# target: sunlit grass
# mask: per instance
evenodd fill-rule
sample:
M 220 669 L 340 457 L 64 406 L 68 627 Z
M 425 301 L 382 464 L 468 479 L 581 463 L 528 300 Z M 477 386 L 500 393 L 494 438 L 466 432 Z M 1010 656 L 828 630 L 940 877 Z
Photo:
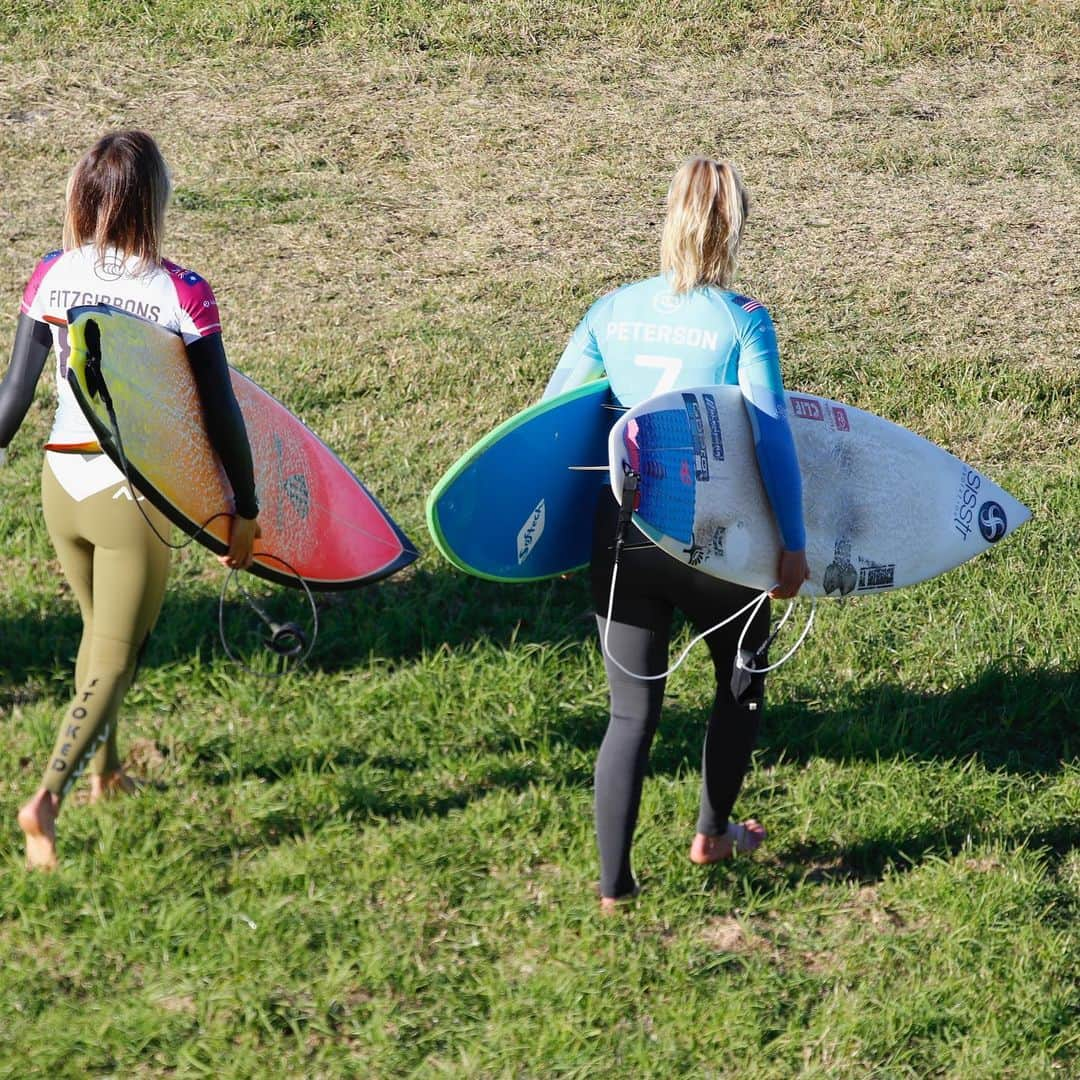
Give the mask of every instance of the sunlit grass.
M 61 819 L 59 873 L 26 876 L 13 813 L 37 781 L 69 688 L 79 623 L 41 522 L 36 482 L 52 404 L 45 382 L 0 477 L 0 786 L 5 826 L 0 832 L 0 1075 L 428 1076 L 1057 1077 L 1080 1071 L 1075 919 L 1080 900 L 1078 730 L 1080 462 L 1077 451 L 1075 6 L 1062 3 L 523 4 L 101 3 L 14 3 L 0 15 L 0 283 L 10 327 L 33 260 L 58 242 L 64 181 L 75 155 L 103 128 L 137 123 L 159 136 L 176 178 L 168 253 L 206 274 L 219 294 L 231 360 L 284 400 L 340 452 L 426 553 L 413 569 L 370 590 L 321 600 L 319 644 L 306 671 L 269 683 L 227 663 L 216 637 L 217 566 L 196 548 L 177 555 L 167 604 L 123 716 L 120 741 L 145 788 L 137 800 L 90 809 L 74 798 Z M 665 182 L 684 155 L 701 150 L 737 158 L 754 197 L 739 285 L 771 306 L 789 384 L 889 416 L 984 469 L 1034 510 L 1034 520 L 1000 548 L 937 580 L 897 594 L 822 605 L 812 640 L 772 681 L 759 755 L 739 804 L 771 830 L 761 855 L 702 873 L 685 858 L 696 812 L 701 729 L 713 682 L 704 652 L 673 677 L 645 791 L 634 861 L 646 891 L 618 921 L 597 918 L 591 811 L 592 764 L 606 723 L 606 688 L 583 579 L 512 588 L 466 579 L 435 557 L 423 527 L 424 497 L 445 468 L 480 435 L 538 395 L 569 331 L 601 291 L 654 270 Z

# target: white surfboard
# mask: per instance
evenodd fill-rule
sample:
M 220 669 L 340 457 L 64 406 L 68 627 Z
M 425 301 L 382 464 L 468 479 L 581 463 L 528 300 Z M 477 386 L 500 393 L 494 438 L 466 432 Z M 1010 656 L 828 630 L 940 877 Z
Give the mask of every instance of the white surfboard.
M 812 576 L 801 592 L 823 596 L 877 593 L 922 581 L 947 571 L 1002 540 L 1031 517 L 1027 508 L 977 470 L 927 440 L 874 414 L 810 394 L 788 393 L 788 414 L 802 473 L 808 561 Z M 640 474 L 634 522 L 668 554 L 712 575 L 757 589 L 774 585 L 781 541 L 758 470 L 751 429 L 740 389 L 735 386 L 712 386 L 661 394 L 629 410 L 615 425 L 608 438 L 611 484 L 616 498 L 621 500 L 624 475 L 630 469 Z

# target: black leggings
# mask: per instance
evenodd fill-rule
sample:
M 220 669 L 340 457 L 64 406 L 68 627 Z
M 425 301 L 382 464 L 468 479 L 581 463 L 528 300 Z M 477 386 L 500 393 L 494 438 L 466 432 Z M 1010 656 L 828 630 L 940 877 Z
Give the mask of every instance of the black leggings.
M 707 575 L 668 556 L 631 525 L 619 564 L 608 649 L 624 667 L 641 674 L 659 674 L 667 668 L 672 622 L 678 608 L 700 633 L 755 598 L 757 592 Z M 629 859 L 650 747 L 660 719 L 665 680 L 642 681 L 620 671 L 604 654 L 610 693 L 610 720 L 597 760 L 595 775 L 595 819 L 601 866 L 600 895 L 613 898 L 629 894 L 636 888 Z M 705 638 L 713 660 L 717 688 L 706 731 L 702 760 L 703 777 L 697 831 L 709 835 L 722 835 L 747 770 L 758 733 L 765 676 L 754 676 L 737 701 L 732 691 L 731 680 L 739 636 L 748 613 Z M 614 539 L 618 508 L 611 492 L 604 492 L 597 509 L 591 568 L 591 582 L 599 632 L 603 641 L 614 558 Z M 744 648 L 755 649 L 769 636 L 769 601 L 764 602 L 744 640 Z M 755 666 L 764 666 L 764 657 L 758 657 Z

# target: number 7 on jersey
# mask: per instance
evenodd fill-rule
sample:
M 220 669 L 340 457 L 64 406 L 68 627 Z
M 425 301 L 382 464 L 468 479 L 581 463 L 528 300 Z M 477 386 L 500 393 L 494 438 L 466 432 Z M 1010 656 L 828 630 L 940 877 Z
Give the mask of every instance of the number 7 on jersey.
M 683 363 L 682 358 L 663 355 L 651 354 L 637 354 L 634 358 L 634 365 L 643 368 L 657 368 L 662 372 L 652 393 L 653 396 L 665 393 L 673 389 L 681 371 Z

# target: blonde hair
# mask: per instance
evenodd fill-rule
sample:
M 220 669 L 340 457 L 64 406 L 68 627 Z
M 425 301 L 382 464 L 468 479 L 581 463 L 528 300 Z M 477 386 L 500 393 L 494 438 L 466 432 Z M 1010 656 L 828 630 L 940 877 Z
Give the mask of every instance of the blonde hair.
M 112 247 L 136 259 L 142 271 L 160 264 L 165 212 L 171 192 L 171 182 L 166 164 L 153 138 L 141 130 L 111 132 L 98 140 L 78 161 L 67 184 L 63 245 L 66 250 L 92 243 L 101 258 L 106 248 Z
M 734 278 L 737 250 L 749 208 L 748 196 L 739 173 L 731 163 L 696 156 L 684 164 L 674 176 L 667 195 L 667 212 L 661 240 L 661 270 L 670 276 L 672 290 L 677 293 L 688 292 L 698 287 L 712 285 L 727 289 Z

